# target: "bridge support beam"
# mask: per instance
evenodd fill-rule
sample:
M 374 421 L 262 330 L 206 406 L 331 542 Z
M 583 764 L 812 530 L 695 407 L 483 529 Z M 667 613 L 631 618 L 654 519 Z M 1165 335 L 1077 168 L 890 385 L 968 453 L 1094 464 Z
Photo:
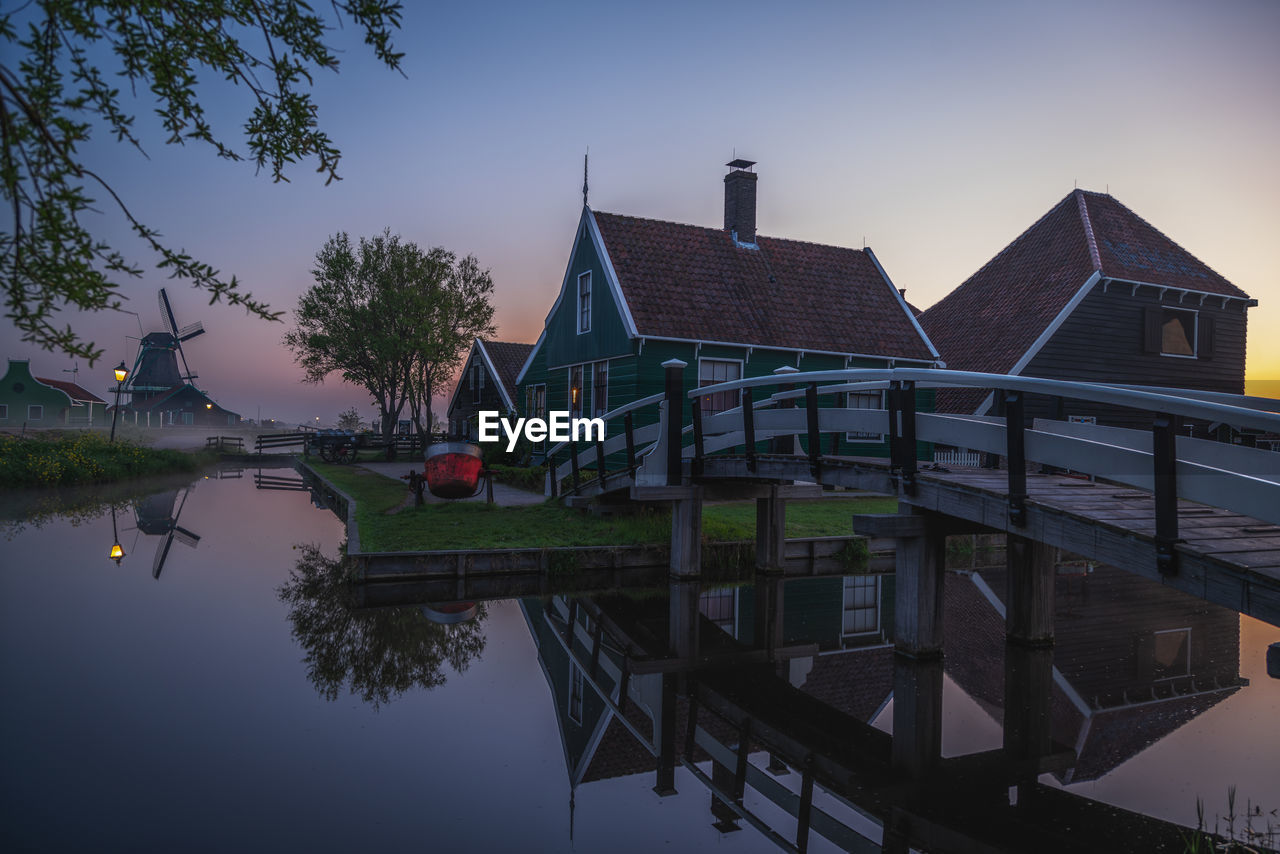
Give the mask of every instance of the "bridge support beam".
M 1011 533 L 1006 538 L 1007 591 L 1006 634 L 1011 641 L 1033 645 L 1052 646 L 1054 638 L 1054 599 L 1056 572 L 1055 548 Z
M 700 576 L 701 520 L 703 499 L 701 487 L 690 487 L 680 490 L 683 494 L 672 501 L 671 559 L 671 571 L 673 576 L 683 578 Z
M 780 495 L 779 486 L 773 485 L 768 488 L 768 495 L 756 498 L 756 568 L 766 571 L 781 571 L 785 565 L 785 511 L 786 499 Z
M 946 542 L 945 529 L 935 520 L 924 518 L 922 531 L 919 535 L 898 537 L 896 541 L 896 582 L 894 632 L 896 651 L 917 658 L 940 657 L 942 650 L 943 582 Z
M 1053 650 L 1050 646 L 1029 645 L 1010 639 L 1005 648 L 1003 727 L 1003 749 L 1016 770 L 1015 777 L 1018 787 L 1018 804 L 1022 806 L 1035 791 L 1040 759 L 1049 755 L 1052 749 L 1050 703 L 1053 686 L 1052 668 Z
M 894 698 L 891 761 L 894 771 L 909 780 L 919 781 L 925 774 L 937 765 L 941 757 L 943 664 L 941 657 L 921 661 L 901 654 L 894 654 Z

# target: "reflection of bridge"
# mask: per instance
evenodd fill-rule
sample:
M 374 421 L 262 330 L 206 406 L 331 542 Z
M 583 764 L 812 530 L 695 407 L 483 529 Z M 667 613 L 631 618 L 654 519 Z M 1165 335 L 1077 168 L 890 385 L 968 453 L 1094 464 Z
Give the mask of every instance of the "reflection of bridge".
M 574 497 L 627 492 L 637 500 L 670 501 L 673 507 L 672 568 L 677 575 L 696 576 L 703 490 L 722 489 L 758 499 L 757 549 L 765 566 L 777 565 L 785 514 L 785 495 L 765 485 L 801 480 L 898 494 L 902 515 L 854 520 L 855 531 L 897 537 L 900 613 L 914 608 L 918 621 L 898 634 L 899 648 L 921 654 L 937 648 L 941 637 L 933 614 L 946 534 L 974 530 L 1009 533 L 1014 585 L 1010 619 L 1025 619 L 1029 636 L 1052 636 L 1051 614 L 1041 613 L 1053 546 L 1146 576 L 1210 601 L 1280 625 L 1280 454 L 1180 435 L 1184 421 L 1280 433 L 1280 401 L 1186 390 L 1144 389 L 1018 377 L 916 369 L 826 371 L 753 378 L 686 390 L 681 361 L 666 362 L 666 391 L 609 412 L 616 435 L 588 447 L 561 445 L 550 449 L 550 489 Z M 1024 418 L 1027 395 L 1077 399 L 1151 413 L 1151 432 L 1038 419 L 1028 428 Z M 917 391 L 942 386 L 991 388 L 1005 414 L 1001 418 L 917 412 Z M 1004 470 L 920 470 L 920 443 L 948 444 L 1004 458 Z M 890 453 L 886 459 L 839 457 L 822 453 L 840 433 L 887 436 Z M 844 408 L 843 394 L 885 388 L 885 409 Z M 738 406 L 713 414 L 702 413 L 703 400 L 737 398 Z M 658 421 L 636 428 L 635 421 L 656 406 Z M 690 399 L 688 425 L 668 413 L 682 411 Z
M 761 572 L 753 585 L 733 589 L 734 613 L 728 620 L 716 603 L 724 590 L 706 589 L 697 581 L 671 580 L 666 597 L 617 591 L 589 597 L 528 598 L 521 604 L 554 698 L 572 788 L 611 777 L 651 772 L 659 796 L 675 794 L 678 767 L 712 794 L 711 809 L 717 829 L 730 833 L 746 823 L 786 851 L 804 852 L 816 835 L 847 851 L 1183 851 L 1182 831 L 1173 825 L 1089 800 L 1038 781 L 1043 772 L 1069 779 L 1088 740 L 1075 738 L 1075 720 L 1061 721 L 1057 708 L 1063 672 L 1083 685 L 1074 654 L 1055 661 L 1054 649 L 1013 638 L 990 649 L 952 650 L 945 668 L 963 684 L 977 670 L 996 687 L 973 695 L 1002 721 L 1003 742 L 1000 748 L 951 757 L 941 756 L 943 661 L 896 654 L 877 643 L 817 655 L 826 640 L 814 620 L 814 604 L 842 594 L 840 579 L 791 579 Z M 1240 684 L 1231 665 L 1238 640 L 1228 632 L 1210 653 L 1214 678 Z M 1156 709 L 1159 734 L 1127 721 L 1150 739 L 1134 752 L 1199 713 L 1167 715 Z M 1140 599 L 1127 601 L 1141 631 L 1162 619 Z M 972 584 L 964 576 L 950 576 L 957 606 L 963 609 Z M 892 735 L 872 725 L 882 715 L 892 716 Z M 1185 614 L 1185 597 L 1169 591 L 1173 609 Z M 988 618 L 968 628 L 986 636 Z M 1125 602 L 1099 602 L 1100 615 Z M 1168 698 L 1180 710 L 1186 702 Z

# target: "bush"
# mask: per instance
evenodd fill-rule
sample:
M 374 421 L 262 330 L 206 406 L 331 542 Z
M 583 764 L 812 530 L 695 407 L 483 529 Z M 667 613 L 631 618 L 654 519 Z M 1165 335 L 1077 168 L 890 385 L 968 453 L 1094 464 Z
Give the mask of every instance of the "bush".
M 530 491 L 540 493 L 545 489 L 545 482 L 546 470 L 543 466 L 523 467 L 495 464 L 486 467 L 492 473 L 495 482 Z
M 45 434 L 20 438 L 9 435 L 0 435 L 0 487 L 47 487 L 109 482 L 130 478 L 176 471 L 194 471 L 202 462 L 201 457 L 175 450 L 154 450 L 123 441 L 109 442 L 99 433 L 85 431 L 71 434 Z

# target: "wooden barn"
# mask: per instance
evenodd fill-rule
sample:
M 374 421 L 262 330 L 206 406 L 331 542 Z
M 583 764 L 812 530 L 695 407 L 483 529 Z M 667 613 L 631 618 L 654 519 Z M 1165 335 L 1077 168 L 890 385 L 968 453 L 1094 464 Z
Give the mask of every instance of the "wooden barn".
M 516 378 L 533 348 L 531 344 L 489 341 L 476 338 L 456 384 L 447 411 L 449 437 L 474 438 L 476 429 L 476 413 L 482 410 L 496 411 L 504 415 L 518 411 Z
M 935 366 L 939 355 L 872 251 L 762 236 L 756 230 L 756 175 L 752 161 L 734 160 L 724 180 L 724 225 L 717 229 L 594 211 L 584 204 L 557 299 L 518 380 L 523 414 L 542 417 L 549 411 L 566 410 L 574 417 L 593 417 L 663 389 L 662 363 L 673 358 L 686 362 L 685 389 L 752 376 L 768 376 L 781 367 L 810 371 L 854 367 Z M 880 455 L 888 453 L 880 435 L 849 434 L 841 439 L 841 453 Z M 844 403 L 850 407 L 882 408 L 882 391 L 850 393 Z M 705 397 L 702 411 L 713 413 L 739 405 L 735 393 Z M 918 406 L 929 409 L 932 395 L 922 392 Z
M 950 369 L 1145 386 L 1176 387 L 1243 394 L 1247 309 L 1257 302 L 1109 194 L 1075 190 L 950 294 L 921 314 L 920 322 Z M 1150 427 L 1147 418 L 1095 404 L 1028 396 L 1027 417 L 1074 418 L 1113 426 Z M 996 401 L 986 392 L 947 389 L 936 396 L 939 411 L 984 415 L 994 413 Z

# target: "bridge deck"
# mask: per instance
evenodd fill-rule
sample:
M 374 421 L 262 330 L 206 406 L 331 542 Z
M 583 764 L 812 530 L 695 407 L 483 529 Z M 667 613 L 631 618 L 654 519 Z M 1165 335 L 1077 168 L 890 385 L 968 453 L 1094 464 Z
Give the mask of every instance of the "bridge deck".
M 914 496 L 898 495 L 901 502 L 1003 532 L 1019 534 L 1149 578 L 1273 624 L 1280 625 L 1280 526 L 1228 511 L 1179 500 L 1178 574 L 1161 576 L 1155 560 L 1155 508 L 1152 494 L 1135 489 L 1061 475 L 1027 474 L 1027 526 L 1020 528 L 1008 524 L 1007 471 L 982 469 L 919 472 Z M 704 459 L 704 478 L 759 478 L 806 481 L 891 492 L 897 487 L 889 473 L 887 460 L 878 458 L 824 457 L 817 479 L 810 473 L 807 458 L 784 455 L 759 455 L 754 473 L 748 472 L 743 456 L 715 456 Z

